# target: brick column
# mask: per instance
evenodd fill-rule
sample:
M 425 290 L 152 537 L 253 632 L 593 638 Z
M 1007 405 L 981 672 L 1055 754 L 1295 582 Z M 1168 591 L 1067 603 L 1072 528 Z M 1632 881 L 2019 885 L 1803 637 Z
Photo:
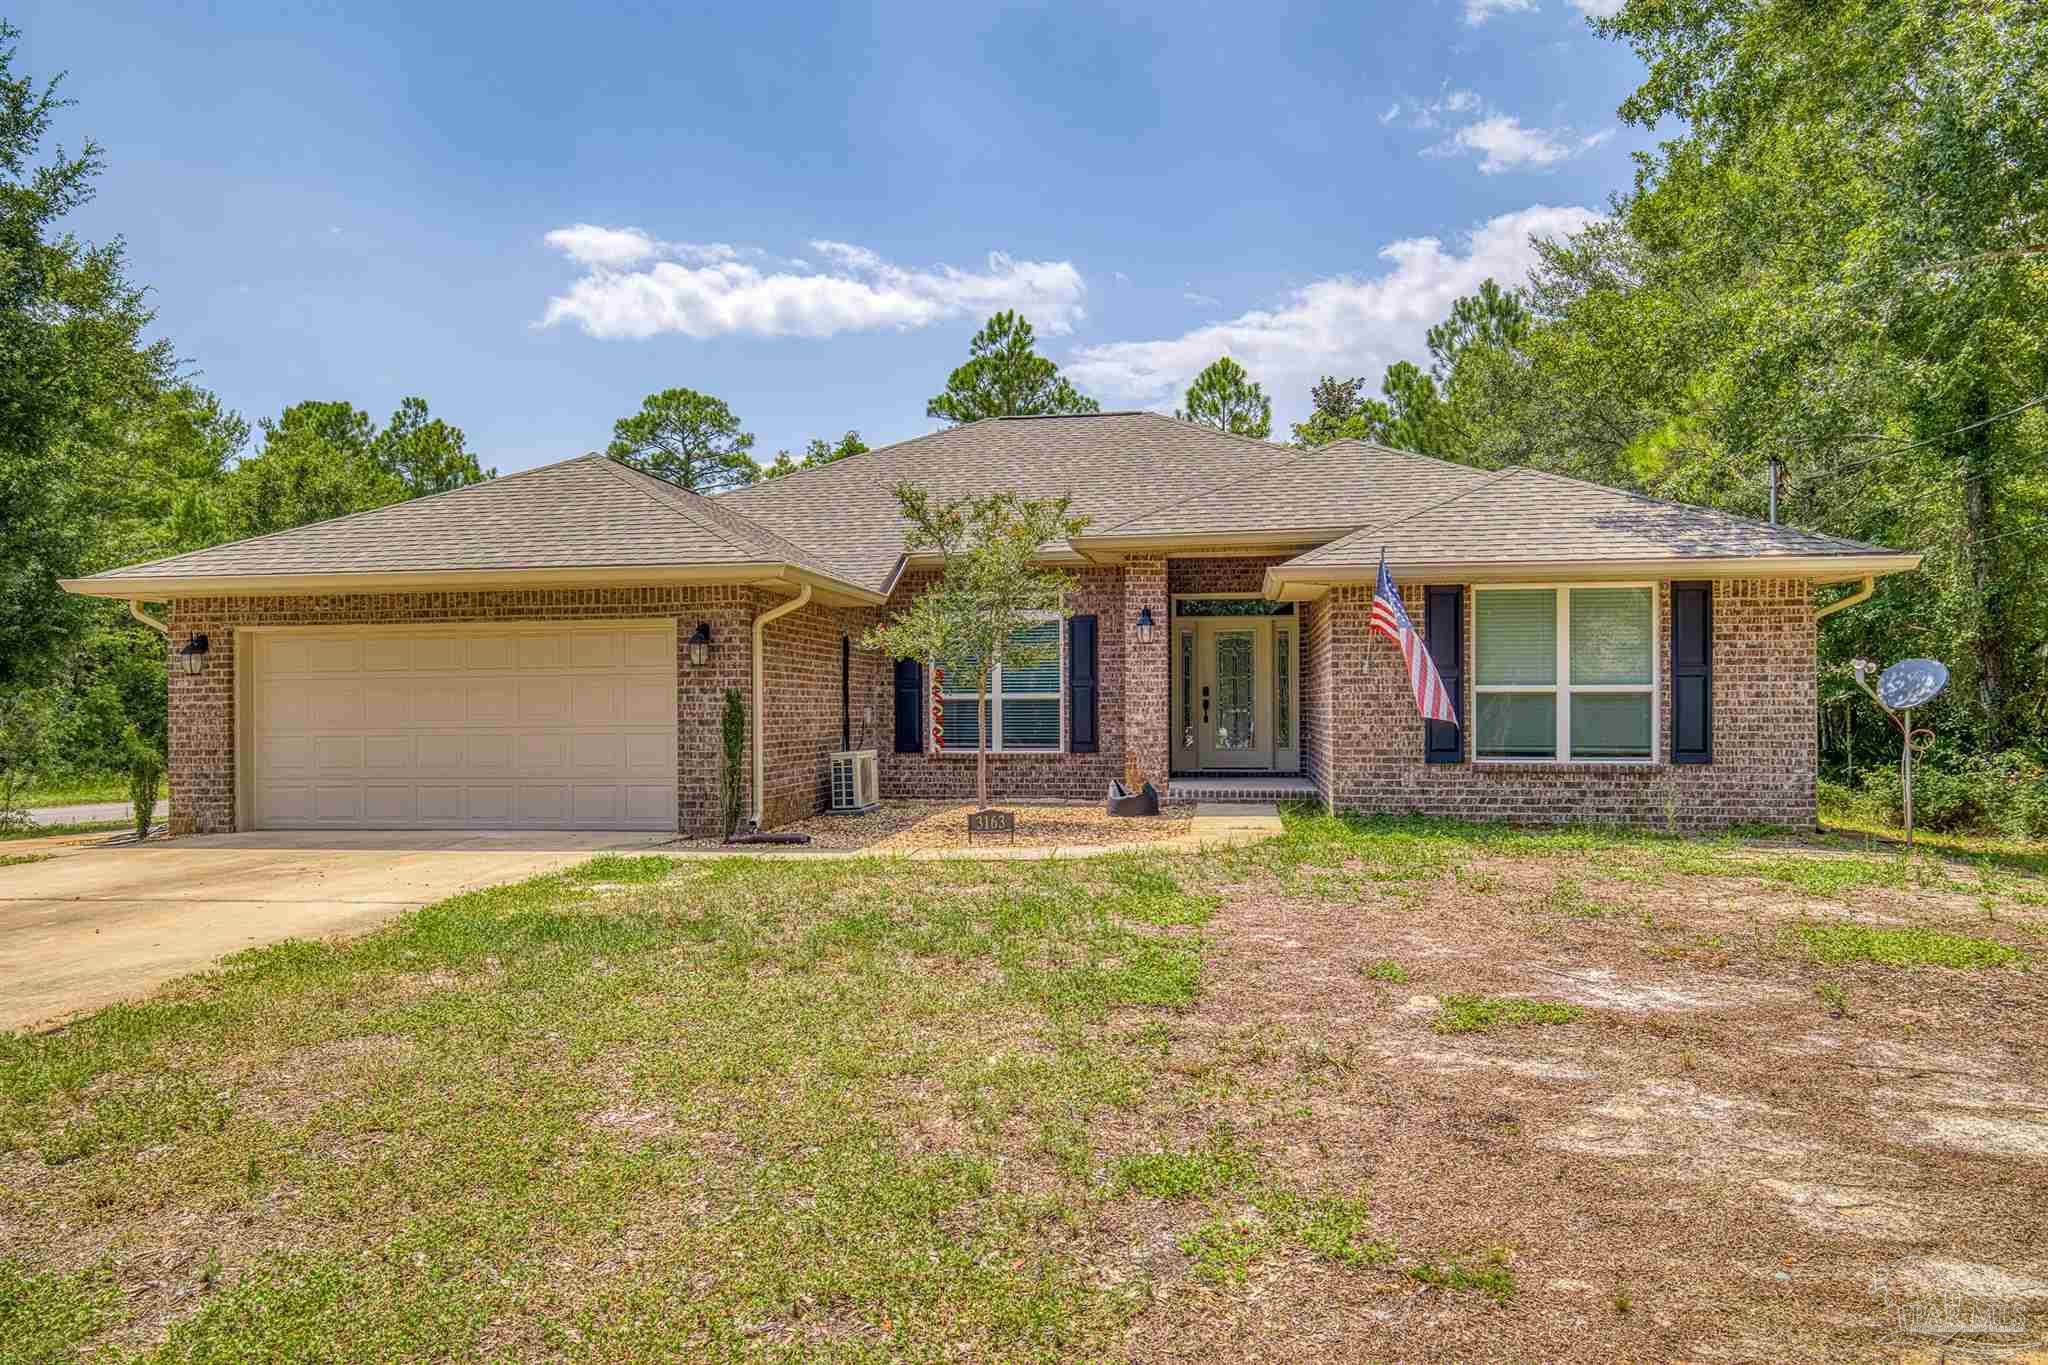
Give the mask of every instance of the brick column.
M 1149 779 L 1163 795 L 1168 787 L 1169 753 L 1170 611 L 1167 590 L 1166 559 L 1162 556 L 1132 556 L 1124 562 L 1123 630 L 1124 783 L 1133 790 Z M 1151 641 L 1141 642 L 1136 631 L 1140 611 L 1149 608 L 1154 622 Z

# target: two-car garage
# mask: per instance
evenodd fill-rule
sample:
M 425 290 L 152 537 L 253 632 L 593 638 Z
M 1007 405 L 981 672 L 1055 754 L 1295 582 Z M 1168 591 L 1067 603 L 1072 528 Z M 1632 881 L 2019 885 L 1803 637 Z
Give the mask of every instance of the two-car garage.
M 239 825 L 257 829 L 675 829 L 677 825 L 677 641 L 673 619 L 398 627 L 244 629 L 236 632 Z

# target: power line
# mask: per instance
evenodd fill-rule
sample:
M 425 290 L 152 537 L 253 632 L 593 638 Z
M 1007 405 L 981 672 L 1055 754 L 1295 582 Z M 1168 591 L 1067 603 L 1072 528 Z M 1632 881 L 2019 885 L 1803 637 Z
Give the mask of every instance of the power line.
M 1850 472 L 1881 460 L 1950 438 L 2010 417 L 2048 402 L 2048 393 L 2004 411 L 1937 435 L 1878 453 L 1802 480 L 1798 484 L 1802 488 L 1838 475 Z M 1895 439 L 1872 434 L 1850 439 L 1871 440 Z

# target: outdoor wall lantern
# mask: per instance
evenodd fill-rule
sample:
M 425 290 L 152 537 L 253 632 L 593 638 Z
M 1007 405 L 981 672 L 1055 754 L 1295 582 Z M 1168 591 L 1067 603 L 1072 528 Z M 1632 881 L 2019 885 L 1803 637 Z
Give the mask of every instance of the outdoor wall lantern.
M 708 650 L 712 640 L 711 629 L 707 621 L 698 625 L 688 641 L 690 665 L 694 667 L 704 665 L 708 656 Z
M 1142 607 L 1136 623 L 1136 633 L 1138 641 L 1142 644 L 1151 643 L 1154 631 L 1154 619 L 1148 606 Z
M 176 653 L 177 666 L 184 674 L 198 674 L 203 667 L 204 657 L 209 649 L 209 638 L 204 633 L 194 635 Z

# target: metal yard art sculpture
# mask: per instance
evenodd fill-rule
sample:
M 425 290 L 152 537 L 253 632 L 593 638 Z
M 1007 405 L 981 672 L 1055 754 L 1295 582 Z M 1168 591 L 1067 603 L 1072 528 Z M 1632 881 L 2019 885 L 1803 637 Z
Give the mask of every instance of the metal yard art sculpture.
M 1932 743 L 1932 731 L 1924 728 L 1916 730 L 1912 724 L 1912 710 L 1934 699 L 1950 678 L 1945 664 L 1929 659 L 1904 659 L 1881 671 L 1874 689 L 1866 679 L 1868 674 L 1878 671 L 1875 663 L 1857 658 L 1851 665 L 1858 686 L 1871 695 L 1902 734 L 1901 774 L 1904 821 L 1908 849 L 1913 846 L 1912 766 L 1916 751 L 1923 751 Z

